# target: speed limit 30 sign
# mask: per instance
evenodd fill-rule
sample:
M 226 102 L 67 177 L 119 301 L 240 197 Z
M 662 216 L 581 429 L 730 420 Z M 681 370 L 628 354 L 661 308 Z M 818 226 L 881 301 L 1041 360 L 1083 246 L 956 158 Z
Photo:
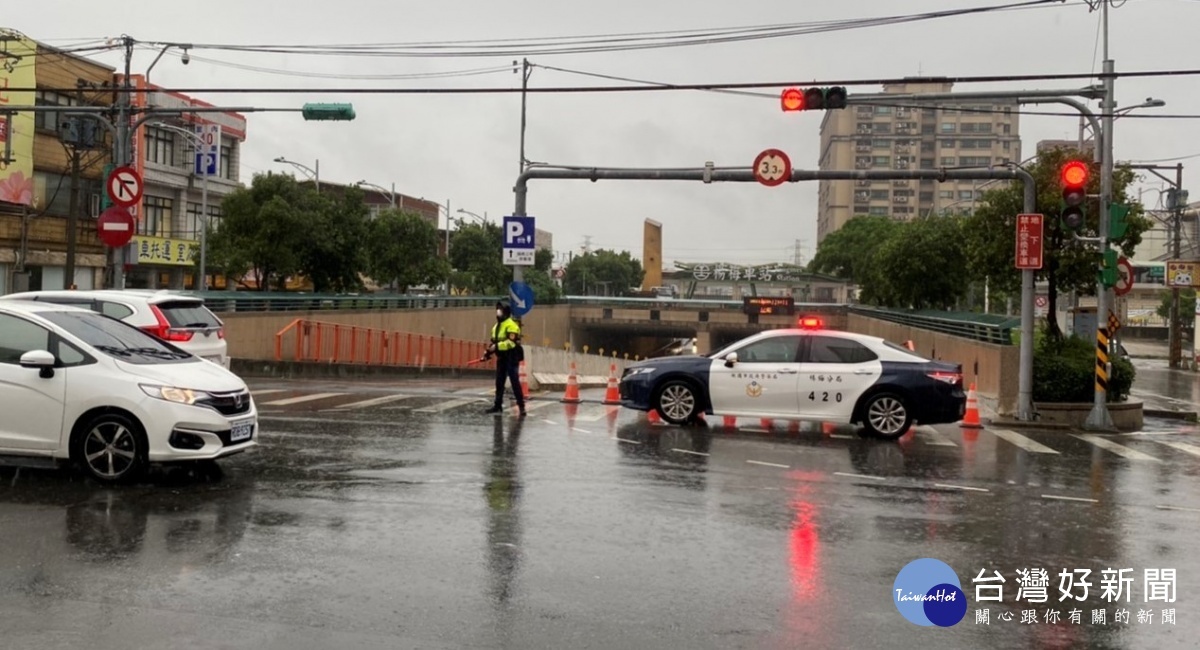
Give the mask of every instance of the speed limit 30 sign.
M 759 154 L 754 161 L 753 168 L 754 177 L 760 183 L 766 186 L 777 186 L 789 180 L 791 176 L 792 168 L 789 157 L 783 151 L 776 149 L 767 149 Z

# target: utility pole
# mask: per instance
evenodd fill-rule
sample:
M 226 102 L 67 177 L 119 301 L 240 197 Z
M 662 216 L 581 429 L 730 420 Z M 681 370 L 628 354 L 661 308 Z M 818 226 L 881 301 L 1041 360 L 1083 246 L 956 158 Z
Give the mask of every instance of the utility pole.
M 63 289 L 71 289 L 74 285 L 77 250 L 78 220 L 81 168 L 81 153 L 78 141 L 72 148 L 71 163 L 71 189 L 67 220 L 67 249 L 63 285 Z
M 120 166 L 132 163 L 132 135 L 130 131 L 131 73 L 134 39 L 127 35 L 122 36 L 124 47 L 124 75 L 121 89 L 118 93 L 117 102 L 117 122 L 116 127 L 117 135 L 114 145 L 113 161 L 115 165 Z M 111 250 L 113 260 L 111 285 L 113 289 L 121 290 L 125 289 L 125 247 L 118 247 Z
M 1170 310 L 1169 337 L 1169 364 L 1170 368 L 1179 368 L 1182 361 L 1182 327 L 1180 309 L 1180 290 L 1178 286 L 1172 285 L 1172 292 Z M 1181 256 L 1181 249 L 1182 229 L 1181 224 L 1183 213 L 1186 203 L 1182 189 L 1182 179 L 1183 167 L 1182 163 L 1177 163 L 1175 187 L 1168 196 L 1173 197 L 1171 203 L 1173 209 L 1172 234 L 1172 260 L 1179 260 Z
M 520 125 L 519 174 L 525 172 L 527 161 L 525 153 L 525 139 L 527 119 L 526 118 L 528 81 L 531 75 L 532 67 L 526 57 L 522 61 L 521 73 L 522 77 L 521 108 Z
M 1105 96 L 1102 104 L 1103 132 L 1103 153 L 1101 171 L 1101 194 L 1099 204 L 1099 242 L 1102 255 L 1109 247 L 1109 206 L 1112 201 L 1114 140 L 1113 134 L 1114 112 L 1116 107 L 1113 75 L 1115 66 L 1109 54 L 1109 0 L 1102 0 L 1103 51 L 1104 55 L 1103 67 Z M 1109 358 L 1110 345 L 1107 318 L 1111 303 L 1110 289 L 1098 283 L 1097 292 L 1097 342 L 1094 399 L 1093 408 L 1084 424 L 1086 429 L 1112 431 L 1115 427 L 1107 405 L 1107 396 L 1111 365 Z

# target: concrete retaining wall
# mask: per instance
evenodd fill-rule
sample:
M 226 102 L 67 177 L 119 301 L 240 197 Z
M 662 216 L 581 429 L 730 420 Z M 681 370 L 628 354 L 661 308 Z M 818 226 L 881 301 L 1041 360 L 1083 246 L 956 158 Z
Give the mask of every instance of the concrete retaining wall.
M 571 362 L 575 362 L 580 385 L 586 387 L 606 386 L 610 372 L 610 365 L 615 364 L 618 379 L 631 361 L 600 356 L 595 354 L 570 353 L 565 350 L 533 347 L 526 347 L 526 364 L 531 389 L 539 388 L 554 389 L 565 386 Z

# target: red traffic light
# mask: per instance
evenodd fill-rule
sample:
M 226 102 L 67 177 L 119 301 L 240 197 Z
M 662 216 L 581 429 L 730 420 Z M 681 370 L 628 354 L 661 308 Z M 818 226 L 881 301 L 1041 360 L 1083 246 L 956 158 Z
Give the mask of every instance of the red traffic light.
M 801 111 L 805 110 L 805 102 L 804 93 L 800 90 L 796 88 L 788 88 L 781 92 L 781 107 L 784 112 Z
M 1086 185 L 1089 175 L 1089 169 L 1086 163 L 1079 161 L 1072 161 L 1065 164 L 1061 171 L 1061 179 L 1064 186 L 1069 187 L 1082 187 Z

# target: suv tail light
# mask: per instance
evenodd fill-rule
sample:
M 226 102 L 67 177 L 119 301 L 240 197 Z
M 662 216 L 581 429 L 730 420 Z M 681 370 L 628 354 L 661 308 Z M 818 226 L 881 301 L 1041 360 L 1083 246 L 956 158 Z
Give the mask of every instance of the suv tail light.
M 157 321 L 157 326 L 142 327 L 143 330 L 160 339 L 171 342 L 187 342 L 191 340 L 194 333 L 188 330 L 176 329 L 171 328 L 169 323 L 164 316 L 161 310 L 156 305 L 151 305 L 150 309 Z
M 933 379 L 954 385 L 958 385 L 962 383 L 963 377 L 961 373 L 941 371 L 936 371 L 927 373 L 927 376 Z
M 220 339 L 224 339 L 225 337 L 225 333 L 223 327 L 217 330 L 217 334 Z

